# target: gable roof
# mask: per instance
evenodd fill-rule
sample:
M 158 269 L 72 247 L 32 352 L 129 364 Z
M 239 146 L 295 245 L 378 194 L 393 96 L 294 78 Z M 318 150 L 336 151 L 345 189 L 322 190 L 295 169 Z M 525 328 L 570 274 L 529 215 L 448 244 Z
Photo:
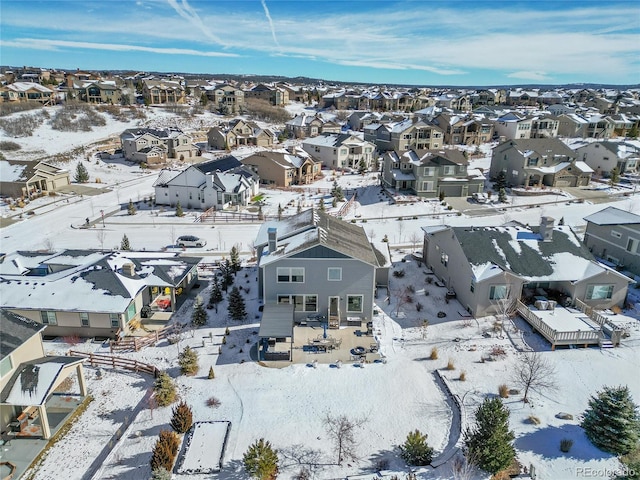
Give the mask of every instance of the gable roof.
M 640 215 L 629 212 L 611 206 L 588 216 L 583 218 L 588 222 L 598 225 L 605 225 L 640 224 Z
M 231 155 L 227 155 L 218 159 L 213 160 L 196 164 L 193 166 L 205 174 L 217 171 L 224 172 L 237 168 L 242 166 L 242 164 L 235 156 Z
M 25 317 L 0 308 L 0 360 L 9 355 L 32 337 L 46 328 L 46 325 L 40 324 Z
M 577 156 L 576 152 L 571 149 L 562 141 L 556 138 L 539 138 L 535 139 L 522 139 L 508 140 L 502 144 L 498 145 L 496 149 L 505 144 L 510 144 L 516 149 L 526 156 L 527 152 L 536 152 L 542 155 L 559 156 L 565 156 L 570 158 L 574 158 Z

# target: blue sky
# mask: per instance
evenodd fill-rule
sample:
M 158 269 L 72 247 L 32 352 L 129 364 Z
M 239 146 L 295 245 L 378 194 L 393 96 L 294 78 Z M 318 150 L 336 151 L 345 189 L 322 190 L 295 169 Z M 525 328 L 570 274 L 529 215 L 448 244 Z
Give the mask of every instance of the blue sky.
M 0 65 L 25 65 L 69 69 L 112 69 L 219 74 L 223 73 L 304 76 L 343 81 L 424 85 L 482 85 L 587 83 L 640 84 L 640 2 L 558 0 L 554 2 L 474 1 L 441 2 L 426 0 L 387 1 L 241 0 L 230 1 L 206 0 L 101 0 L 0 0 Z

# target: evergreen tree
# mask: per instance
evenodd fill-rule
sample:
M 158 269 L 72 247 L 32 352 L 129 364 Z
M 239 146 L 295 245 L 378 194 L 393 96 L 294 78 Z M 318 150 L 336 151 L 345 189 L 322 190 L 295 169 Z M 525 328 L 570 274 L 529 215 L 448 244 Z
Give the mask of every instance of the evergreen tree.
M 302 210 L 302 206 L 300 201 L 298 201 L 297 206 L 296 213 L 299 214 L 300 214 Z
M 231 268 L 234 274 L 238 272 L 241 268 L 241 263 L 239 255 L 239 251 L 237 247 L 235 245 L 231 248 L 230 255 L 230 260 Z
M 165 467 L 158 467 L 152 471 L 152 475 L 151 480 L 171 480 L 172 478 L 172 473 L 168 471 Z
M 243 456 L 243 461 L 246 472 L 253 478 L 260 480 L 273 480 L 277 478 L 278 470 L 278 460 L 277 451 L 273 449 L 270 443 L 262 438 L 252 444 Z
M 136 209 L 131 199 L 130 199 L 128 204 L 127 211 L 128 215 L 135 215 L 136 213 Z
M 336 201 L 340 201 L 344 200 L 344 192 L 343 194 L 342 188 L 337 182 L 337 180 L 334 180 L 334 182 L 332 186 L 331 194 L 334 198 Z
M 222 280 L 221 285 L 225 292 L 227 292 L 229 286 L 233 285 L 234 277 L 234 273 L 229 259 L 225 259 L 225 260 L 220 266 L 220 272 L 222 276 Z
M 176 388 L 174 383 L 170 376 L 165 372 L 161 372 L 156 379 L 154 385 L 154 397 L 158 406 L 162 407 L 167 406 L 174 402 L 176 398 Z
M 440 190 L 439 193 L 439 200 L 440 202 L 444 201 L 446 195 L 444 191 L 445 190 Z
M 179 440 L 175 432 L 167 430 L 160 430 L 159 437 L 154 446 L 150 463 L 153 471 L 163 468 L 168 471 L 172 471 L 173 464 L 179 448 Z
M 332 207 L 335 208 L 337 207 L 337 198 L 335 197 L 333 197 L 332 202 Z
M 208 379 L 214 379 L 215 377 L 215 375 L 213 367 L 211 366 L 209 370 L 208 377 Z
M 489 399 L 487 397 L 475 412 L 476 425 L 473 429 L 469 428 L 464 432 L 464 440 L 468 453 L 468 458 L 472 458 L 478 466 L 489 473 L 494 474 L 509 467 L 515 456 L 515 451 L 512 444 L 514 437 L 513 432 L 509 430 L 509 411 L 503 404 L 499 397 Z
M 506 192 L 504 188 L 501 188 L 498 193 L 498 201 L 501 203 L 507 203 L 507 197 Z
M 400 446 L 401 456 L 409 465 L 418 466 L 428 465 L 432 462 L 433 450 L 427 443 L 427 435 L 422 433 L 417 429 L 414 431 L 409 433 L 404 444 Z
M 324 199 L 322 196 L 319 202 L 319 210 L 323 212 L 327 211 L 326 210 Z
M 498 175 L 494 184 L 493 187 L 494 190 L 499 192 L 501 188 L 502 189 L 506 189 L 507 185 L 506 178 L 506 172 L 502 169 L 498 174 Z
M 628 137 L 633 138 L 637 138 L 639 134 L 639 130 L 636 124 L 634 124 L 634 125 L 628 133 Z
M 121 241 L 120 249 L 124 251 L 130 251 L 131 249 L 130 243 L 128 238 L 126 234 L 124 234 Z
M 202 298 L 197 294 L 194 304 L 194 308 L 192 313 L 191 324 L 196 327 L 204 326 L 207 322 L 207 314 L 204 308 Z
M 172 417 L 170 423 L 175 432 L 182 434 L 187 432 L 191 427 L 193 423 L 193 414 L 191 408 L 183 401 L 182 401 L 172 409 Z
M 640 416 L 637 405 L 633 401 L 627 386 L 609 387 L 605 386 L 603 390 L 591 397 L 581 425 L 590 441 L 601 450 L 618 455 L 627 454 L 637 447 L 640 439 Z
M 228 301 L 228 311 L 229 317 L 233 320 L 241 321 L 245 319 L 247 315 L 244 298 L 242 296 L 238 288 L 234 286 L 229 294 Z
M 364 175 L 367 171 L 367 166 L 366 162 L 363 158 L 361 159 L 360 160 L 358 166 L 358 172 L 359 174 Z
M 262 208 L 262 204 L 260 204 L 258 208 L 258 212 L 257 212 L 259 221 L 260 220 L 264 220 L 264 214 Z
M 196 351 L 187 346 L 180 353 L 178 357 L 178 363 L 180 367 L 182 374 L 189 375 L 195 375 L 199 369 L 198 362 L 198 355 Z
M 208 99 L 207 95 L 203 93 L 200 97 L 200 103 L 203 107 L 207 105 L 208 103 Z
M 84 162 L 79 162 L 77 165 L 75 174 L 74 178 L 75 182 L 80 183 L 87 183 L 89 180 L 89 174 L 86 168 L 83 163 Z
M 610 175 L 609 182 L 610 186 L 615 186 L 620 180 L 620 172 L 618 168 L 619 167 L 615 167 L 610 171 Z
M 565 221 L 564 217 L 561 217 L 558 223 L 558 225 L 562 226 L 565 225 Z
M 283 209 L 281 205 L 282 204 L 278 204 L 277 214 L 277 218 L 280 222 L 281 219 L 282 221 Z
M 218 311 L 218 305 L 223 299 L 222 293 L 218 279 L 214 277 L 211 291 L 208 304 L 210 308 L 215 308 L 216 314 Z
M 180 217 L 184 216 L 184 213 L 180 202 L 178 201 L 176 205 L 175 216 Z

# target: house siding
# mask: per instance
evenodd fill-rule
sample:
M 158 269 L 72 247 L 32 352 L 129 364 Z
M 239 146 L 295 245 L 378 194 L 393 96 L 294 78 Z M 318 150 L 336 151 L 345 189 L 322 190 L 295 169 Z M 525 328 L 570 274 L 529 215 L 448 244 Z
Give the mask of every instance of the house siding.
M 584 243 L 595 256 L 618 265 L 623 265 L 625 269 L 637 275 L 640 275 L 640 245 L 635 253 L 626 250 L 630 238 L 640 241 L 640 224 L 616 225 L 598 225 L 588 221 L 584 239 Z M 615 236 L 611 233 L 615 231 Z

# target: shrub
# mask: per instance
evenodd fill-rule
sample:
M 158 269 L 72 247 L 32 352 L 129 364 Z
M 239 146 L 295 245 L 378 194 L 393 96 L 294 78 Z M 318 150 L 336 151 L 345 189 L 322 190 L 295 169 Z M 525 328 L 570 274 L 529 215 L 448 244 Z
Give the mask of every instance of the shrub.
M 63 336 L 63 341 L 68 344 L 74 346 L 78 345 L 81 341 L 80 337 L 77 335 L 69 335 L 64 337 Z
M 490 352 L 490 355 L 494 357 L 502 357 L 506 356 L 506 352 L 503 347 L 497 346 L 493 346 Z
M 397 278 L 401 278 L 405 276 L 405 271 L 403 270 L 394 270 L 393 272 L 393 276 Z
M 400 446 L 401 456 L 409 465 L 418 466 L 428 465 L 432 462 L 433 450 L 427 443 L 427 435 L 422 433 L 418 430 L 414 431 L 409 433 L 404 444 Z
M 196 351 L 187 346 L 182 351 L 179 355 L 178 361 L 182 374 L 189 375 L 195 375 L 198 371 L 199 368 L 198 363 L 198 355 Z
M 170 376 L 165 372 L 161 372 L 154 382 L 154 394 L 157 405 L 161 407 L 167 406 L 174 402 L 176 398 L 176 388 L 174 383 Z
M 416 310 L 419 312 L 423 309 L 423 305 L 419 302 L 417 302 L 415 306 L 416 306 Z
M 172 469 L 173 465 L 179 446 L 179 440 L 175 432 L 167 430 L 160 430 L 159 437 L 154 446 L 150 463 L 152 470 L 156 470 L 160 468 L 165 468 L 169 473 Z
M 509 396 L 509 390 L 507 385 L 505 384 L 501 384 L 498 389 L 499 391 L 499 396 L 502 398 L 508 398 Z
M 193 414 L 191 408 L 183 401 L 182 401 L 173 408 L 171 421 L 170 423 L 172 427 L 176 432 L 181 434 L 187 432 L 193 423 Z
M 208 398 L 206 402 L 206 405 L 210 407 L 215 408 L 219 407 L 221 404 L 220 400 L 213 396 L 213 397 Z
M 455 370 L 455 364 L 453 360 L 454 359 L 449 359 L 447 365 L 447 370 Z
M 159 468 L 153 470 L 151 480 L 171 480 L 172 478 L 172 473 L 167 470 L 167 469 L 163 467 L 159 467 Z
M 215 377 L 214 370 L 212 366 L 211 366 L 209 370 L 208 377 L 208 379 L 214 379 Z
M 284 123 L 292 118 L 291 116 L 284 108 L 271 105 L 270 102 L 263 100 L 250 98 L 252 99 L 246 99 L 244 104 L 246 113 L 255 119 L 271 123 Z
M 0 150 L 9 151 L 16 151 L 21 149 L 21 147 L 18 143 L 10 141 L 0 141 Z
M 432 347 L 430 355 L 430 359 L 433 360 L 434 360 L 438 359 L 438 351 L 437 347 Z
M 461 371 L 459 377 L 459 381 L 466 381 L 466 373 L 465 371 Z
M 415 293 L 415 287 L 411 284 L 407 286 L 407 290 L 412 293 Z
M 539 425 L 541 422 L 539 418 L 533 415 L 530 415 L 527 419 L 529 423 L 530 423 L 534 425 Z
M 564 438 L 560 442 L 560 450 L 564 453 L 568 453 L 570 450 L 573 444 L 573 440 Z

